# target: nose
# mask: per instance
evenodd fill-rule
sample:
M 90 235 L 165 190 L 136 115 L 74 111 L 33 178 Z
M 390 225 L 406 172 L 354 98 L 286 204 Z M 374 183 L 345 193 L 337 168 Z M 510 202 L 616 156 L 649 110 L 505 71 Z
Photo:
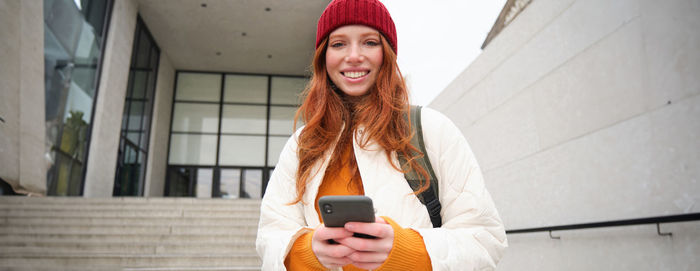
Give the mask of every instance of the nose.
M 345 61 L 351 63 L 360 63 L 364 61 L 365 57 L 363 53 L 359 44 L 355 44 L 349 47 L 348 55 L 345 57 Z

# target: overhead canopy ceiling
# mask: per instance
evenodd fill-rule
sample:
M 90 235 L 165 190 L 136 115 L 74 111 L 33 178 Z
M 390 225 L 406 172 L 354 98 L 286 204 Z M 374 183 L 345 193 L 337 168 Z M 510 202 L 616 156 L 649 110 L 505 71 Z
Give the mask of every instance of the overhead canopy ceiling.
M 194 70 L 291 75 L 308 75 L 314 48 L 316 23 L 329 0 L 176 0 L 139 0 L 139 13 L 154 37 L 161 50 L 170 60 L 176 70 Z

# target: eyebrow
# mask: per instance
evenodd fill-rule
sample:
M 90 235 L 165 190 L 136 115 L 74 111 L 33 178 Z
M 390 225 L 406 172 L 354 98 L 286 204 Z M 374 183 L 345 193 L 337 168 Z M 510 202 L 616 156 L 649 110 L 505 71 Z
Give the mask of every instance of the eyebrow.
M 374 35 L 379 36 L 379 32 L 378 31 L 374 31 L 372 32 L 367 32 L 360 35 L 362 37 L 364 37 Z M 344 34 L 332 34 L 329 36 L 329 40 L 333 38 L 337 38 L 346 37 L 348 36 Z

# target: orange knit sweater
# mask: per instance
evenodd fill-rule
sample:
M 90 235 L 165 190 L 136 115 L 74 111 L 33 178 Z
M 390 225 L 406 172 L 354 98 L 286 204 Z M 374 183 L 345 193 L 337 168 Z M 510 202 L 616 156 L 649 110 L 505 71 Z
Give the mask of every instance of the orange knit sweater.
M 424 242 L 420 234 L 413 230 L 408 228 L 403 228 L 388 217 L 382 217 L 394 228 L 394 244 L 386 261 L 378 270 L 432 270 L 430 259 L 425 247 Z M 355 159 L 351 144 L 348 149 L 344 151 L 343 158 L 343 167 L 337 175 L 333 174 L 326 174 L 319 188 L 318 194 L 315 201 L 315 207 L 318 215 L 319 214 L 318 201 L 320 197 L 327 195 L 364 195 L 364 189 L 362 185 L 362 181 L 358 178 L 353 179 L 349 167 L 350 159 Z M 286 270 L 329 270 L 320 264 L 312 250 L 311 241 L 314 231 L 303 234 L 295 241 L 285 261 Z M 346 265 L 342 270 L 364 270 L 351 265 Z M 320 214 L 319 218 L 322 221 Z

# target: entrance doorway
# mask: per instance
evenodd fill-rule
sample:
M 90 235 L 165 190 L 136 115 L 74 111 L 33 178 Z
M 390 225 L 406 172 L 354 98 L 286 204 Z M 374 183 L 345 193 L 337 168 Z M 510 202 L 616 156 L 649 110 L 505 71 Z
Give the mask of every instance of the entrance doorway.
M 258 199 L 262 197 L 265 184 L 263 180 L 267 180 L 269 171 L 261 167 L 212 167 L 190 166 L 169 166 L 168 172 L 165 196 L 176 197 L 219 198 L 247 198 Z

